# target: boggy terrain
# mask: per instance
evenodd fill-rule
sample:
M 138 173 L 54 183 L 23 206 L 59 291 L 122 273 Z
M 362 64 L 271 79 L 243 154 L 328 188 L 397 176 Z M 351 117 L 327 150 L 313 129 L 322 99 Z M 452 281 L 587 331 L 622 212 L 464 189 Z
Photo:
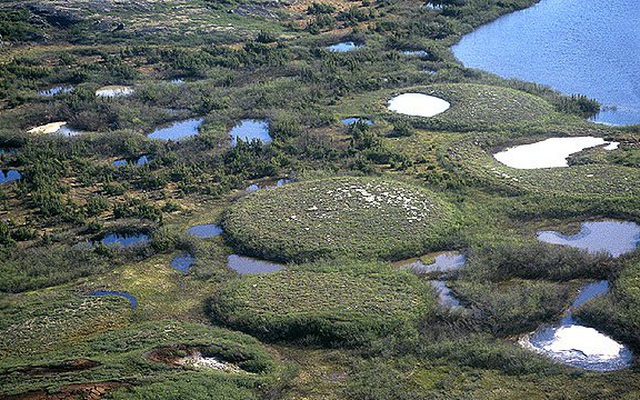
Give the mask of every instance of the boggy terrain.
M 186 399 L 634 399 L 640 397 L 640 375 L 634 362 L 640 349 L 640 254 L 637 249 L 640 155 L 639 126 L 611 127 L 587 122 L 599 105 L 583 96 L 564 96 L 545 87 L 463 68 L 449 49 L 463 34 L 506 13 L 533 5 L 531 0 L 341 1 L 170 0 L 166 1 L 4 1 L 0 6 L 0 169 L 0 313 L 0 399 Z M 501 163 L 494 155 L 510 147 L 568 137 L 591 137 L 619 143 L 617 147 L 591 146 L 568 156 L 566 166 L 522 170 Z M 537 341 L 538 351 L 522 344 L 532 333 L 558 326 L 569 317 L 576 330 L 604 340 L 584 346 Z M 442 252 L 458 255 L 455 271 L 428 271 Z M 568 358 L 593 357 L 608 372 L 586 369 Z M 586 289 L 594 281 L 607 283 L 609 289 L 591 297 Z M 404 109 L 390 100 L 403 96 L 424 101 Z

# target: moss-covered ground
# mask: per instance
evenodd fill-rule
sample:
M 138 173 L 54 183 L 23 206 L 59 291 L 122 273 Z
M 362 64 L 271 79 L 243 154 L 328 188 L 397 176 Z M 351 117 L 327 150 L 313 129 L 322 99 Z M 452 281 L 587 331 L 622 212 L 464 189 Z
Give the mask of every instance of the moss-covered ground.
M 566 96 L 536 84 L 504 79 L 459 65 L 449 49 L 461 35 L 508 12 L 533 5 L 533 0 L 488 0 L 444 1 L 442 9 L 410 1 L 283 1 L 232 0 L 50 1 L 4 1 L 0 6 L 0 168 L 20 170 L 22 180 L 0 184 L 0 397 L 69 395 L 109 399 L 556 399 L 634 399 L 640 396 L 638 367 L 607 373 L 588 372 L 559 365 L 519 347 L 517 339 L 542 324 L 557 321 L 585 282 L 609 279 L 610 293 L 573 311 L 577 319 L 640 352 L 640 252 L 615 258 L 537 242 L 537 230 L 575 231 L 582 221 L 610 218 L 639 222 L 640 132 L 637 126 L 607 127 L 585 121 L 598 107 L 586 98 Z M 502 165 L 491 156 L 504 148 L 554 137 L 595 136 L 621 142 L 617 150 L 588 149 L 569 157 L 569 168 L 518 170 Z M 455 250 L 467 256 L 467 265 L 445 284 L 462 303 L 456 310 L 437 305 L 437 294 L 425 277 L 394 269 L 389 261 L 423 256 L 434 250 Z M 387 111 L 387 101 L 399 93 L 420 92 L 448 100 L 452 108 L 433 118 L 410 117 Z M 286 269 L 271 274 L 240 276 L 225 265 L 234 252 L 286 262 Z M 187 140 L 162 142 L 146 137 L 158 126 L 189 118 L 204 118 L 199 134 Z M 240 119 L 267 119 L 272 141 L 232 144 L 228 132 Z M 135 230 L 150 234 L 150 242 L 126 250 L 82 244 L 110 232 Z M 234 372 L 179 366 L 167 360 L 188 356 L 194 348 L 235 367 Z M 29 128 L 61 120 L 86 133 L 72 138 L 26 133 Z M 191 225 L 221 223 L 227 232 L 205 240 L 185 233 Z M 97 98 L 94 90 L 105 85 L 131 85 L 135 90 L 129 97 Z M 195 257 L 193 268 L 183 273 L 171 267 L 172 257 L 184 251 Z M 284 177 L 294 183 L 247 194 L 248 185 Z M 138 299 L 137 309 L 122 297 L 87 295 L 96 290 L 127 292 Z M 326 46 L 351 40 L 362 47 L 347 53 L 330 52 Z M 144 156 L 150 161 L 144 165 L 113 166 L 113 161 Z M 358 115 L 374 123 L 345 126 L 339 120 Z M 59 86 L 73 90 L 48 97 L 37 92 Z M 402 52 L 419 50 L 427 54 L 412 57 Z
M 435 293 L 424 283 L 408 271 L 393 271 L 383 265 L 357 265 L 346 263 L 329 266 L 302 266 L 270 274 L 252 276 L 229 284 L 221 288 L 214 296 L 210 306 L 215 318 L 233 327 L 270 339 L 301 339 L 323 343 L 342 342 L 349 344 L 370 341 L 372 337 L 402 331 L 405 325 L 414 324 L 436 308 Z
M 224 220 L 224 226 L 228 239 L 242 251 L 269 259 L 296 261 L 341 256 L 357 258 L 402 258 L 442 247 L 448 238 L 459 226 L 453 207 L 435 193 L 395 181 L 367 178 L 344 178 L 310 181 L 290 184 L 280 188 L 255 193 L 240 200 L 230 210 Z

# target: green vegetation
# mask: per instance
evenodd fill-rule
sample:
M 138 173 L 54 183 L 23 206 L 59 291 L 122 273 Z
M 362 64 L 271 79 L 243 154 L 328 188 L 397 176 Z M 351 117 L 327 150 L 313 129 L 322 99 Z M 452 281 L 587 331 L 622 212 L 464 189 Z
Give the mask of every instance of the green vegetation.
M 369 342 L 375 337 L 393 333 L 399 333 L 430 313 L 437 306 L 432 290 L 409 272 L 394 271 L 383 265 L 362 265 L 348 263 L 329 266 L 305 265 L 270 274 L 253 276 L 233 282 L 217 291 L 209 305 L 214 318 L 230 326 L 259 336 L 269 340 L 302 340 L 307 343 L 324 343 L 361 344 Z
M 432 192 L 399 182 L 379 179 L 346 177 L 323 180 L 302 182 L 269 191 L 258 192 L 239 201 L 224 218 L 224 228 L 232 244 L 245 253 L 257 255 L 268 259 L 301 261 L 326 257 L 347 256 L 357 258 L 368 258 L 399 259 L 443 248 L 449 238 L 458 227 L 453 208 Z
M 605 217 L 640 221 L 638 206 L 640 154 L 638 127 L 605 127 L 583 121 L 600 106 L 582 95 L 566 96 L 536 84 L 501 78 L 461 66 L 448 49 L 465 33 L 501 15 L 534 4 L 534 0 L 440 0 L 428 2 L 361 1 L 153 0 L 107 2 L 58 0 L 25 2 L 9 0 L 0 4 L 0 168 L 19 170 L 23 179 L 0 185 L 0 397 L 19 394 L 88 396 L 93 387 L 105 399 L 549 399 L 634 399 L 640 397 L 638 368 L 602 374 L 560 366 L 519 346 L 516 339 L 543 323 L 557 322 L 585 281 L 610 279 L 610 293 L 573 311 L 577 318 L 640 351 L 638 278 L 640 261 L 638 251 L 616 259 L 537 242 L 535 231 Z M 619 150 L 588 149 L 570 157 L 567 169 L 517 170 L 501 165 L 491 155 L 506 147 L 554 137 L 590 135 L 621 142 Z M 436 292 L 423 276 L 395 269 L 384 262 L 424 256 L 434 250 L 455 250 L 467 255 L 467 265 L 446 283 L 462 306 L 454 309 L 438 305 Z M 432 118 L 411 117 L 387 111 L 387 101 L 396 94 L 418 91 L 447 100 L 452 108 Z M 234 252 L 288 263 L 285 270 L 270 274 L 240 276 L 226 265 Z M 266 119 L 273 142 L 241 141 L 233 147 L 228 132 L 241 119 Z M 152 140 L 147 135 L 161 125 L 192 118 L 203 118 L 198 135 L 179 141 Z M 122 249 L 87 244 L 109 233 L 134 232 L 149 234 L 151 242 Z M 63 121 L 82 135 L 28 134 L 32 127 Z M 185 232 L 194 224 L 223 224 L 225 234 L 203 240 Z M 94 91 L 105 85 L 130 85 L 135 91 L 127 97 L 98 98 Z M 198 354 L 223 364 L 220 370 L 179 363 Z M 196 259 L 184 273 L 170 266 L 174 257 L 184 251 Z M 294 183 L 249 194 L 246 187 L 283 178 Z M 124 297 L 86 295 L 95 290 L 123 291 L 139 300 L 135 310 Z M 346 53 L 330 52 L 326 46 L 350 41 L 362 46 Z M 358 116 L 374 122 L 343 125 L 341 119 Z M 425 56 L 404 55 L 406 50 L 425 51 Z M 65 89 L 53 95 L 38 92 L 61 87 Z
M 497 129 L 507 126 L 529 126 L 544 122 L 549 122 L 557 117 L 551 104 L 541 98 L 524 92 L 509 88 L 465 83 L 466 84 L 439 84 L 416 89 L 416 91 L 422 93 L 444 99 L 451 104 L 451 108 L 443 113 L 427 119 L 415 117 L 410 118 L 415 126 L 427 129 L 440 129 L 458 131 Z
M 94 330 L 90 338 L 75 341 L 73 346 L 53 351 L 43 347 L 35 354 L 23 353 L 24 347 L 14 348 L 12 356 L 4 357 L 0 367 L 3 387 L 11 388 L 14 393 L 45 385 L 54 391 L 71 382 L 78 384 L 100 381 L 118 380 L 127 383 L 127 387 L 118 389 L 112 394 L 116 398 L 148 398 L 167 395 L 163 391 L 174 385 L 176 389 L 171 389 L 175 396 L 188 395 L 185 387 L 176 382 L 199 382 L 203 388 L 192 388 L 194 399 L 214 390 L 241 398 L 257 398 L 260 391 L 275 386 L 278 376 L 286 372 L 257 340 L 242 334 L 198 324 L 169 321 L 136 324 L 102 333 Z M 202 355 L 239 366 L 241 372 L 235 373 L 219 371 L 213 369 L 194 373 L 194 367 L 174 365 L 171 357 L 154 357 L 155 352 L 164 346 L 179 346 L 202 348 Z M 79 358 L 89 359 L 94 363 L 90 369 L 82 368 L 62 374 L 35 373 L 38 369 L 42 370 L 60 368 L 62 360 L 73 360 Z M 177 358 L 187 356 L 186 352 L 177 351 L 173 355 Z M 34 372 L 23 376 L 20 372 L 32 368 Z

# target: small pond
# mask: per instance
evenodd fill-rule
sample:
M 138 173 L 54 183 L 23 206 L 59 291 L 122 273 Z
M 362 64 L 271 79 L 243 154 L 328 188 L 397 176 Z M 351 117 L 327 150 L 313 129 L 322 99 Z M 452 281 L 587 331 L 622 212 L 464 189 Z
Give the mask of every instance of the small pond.
M 412 116 L 431 117 L 441 113 L 450 108 L 450 103 L 439 98 L 419 93 L 406 93 L 397 96 L 388 101 L 388 109 L 398 113 Z
M 374 124 L 372 120 L 366 118 L 358 117 L 351 117 L 340 120 L 340 122 L 346 125 L 352 125 L 358 122 L 361 122 L 367 125 L 372 125 Z
M 74 136 L 82 134 L 84 132 L 76 130 L 68 126 L 66 122 L 55 122 L 39 126 L 28 130 L 27 133 L 36 134 L 57 134 L 65 136 Z
M 21 179 L 22 177 L 19 171 L 15 170 L 0 170 L 0 184 L 3 184 Z
M 266 261 L 237 255 L 233 254 L 233 255 L 228 256 L 227 266 L 241 275 L 250 274 L 256 274 L 274 272 L 283 269 L 284 265 L 273 263 Z
M 420 274 L 427 274 L 448 275 L 461 269 L 465 265 L 466 257 L 458 252 L 453 251 L 444 252 L 427 254 L 424 258 L 432 258 L 434 262 L 424 261 L 419 258 L 399 261 L 394 263 L 396 267 L 409 269 L 413 272 Z
M 333 45 L 327 46 L 327 50 L 334 52 L 347 52 L 359 49 L 364 47 L 365 46 L 355 44 L 353 41 L 349 41 L 345 42 L 341 42 Z
M 185 82 L 186 81 L 182 78 L 175 78 L 171 80 L 170 83 L 176 85 L 183 85 Z
M 275 181 L 268 181 L 262 182 L 255 184 L 253 184 L 245 188 L 245 192 L 251 193 L 259 190 L 277 188 L 275 187 L 280 187 L 292 182 L 290 179 L 283 178 Z
M 195 236 L 201 238 L 210 238 L 218 236 L 223 233 L 223 229 L 216 224 L 204 224 L 200 225 L 196 225 L 191 227 L 187 229 L 187 233 Z
M 73 86 L 57 86 L 49 89 L 43 90 L 38 92 L 39 95 L 46 97 L 52 97 L 59 94 L 69 93 L 73 90 Z
M 148 156 L 144 155 L 136 159 L 135 158 L 123 159 L 119 159 L 112 162 L 112 165 L 118 167 L 123 167 L 129 165 L 141 166 L 147 164 L 149 161 Z
M 572 317 L 572 309 L 596 297 L 603 295 L 608 289 L 608 281 L 591 283 L 582 288 L 563 319 L 555 326 L 544 325 L 531 334 L 524 337 L 520 340 L 520 344 L 525 347 L 559 362 L 583 369 L 601 371 L 609 371 L 623 369 L 629 367 L 632 361 L 632 353 L 627 347 L 592 328 L 576 324 Z
M 119 233 L 111 233 L 104 236 L 98 240 L 103 244 L 112 247 L 130 247 L 139 244 L 146 243 L 150 241 L 150 236 L 146 234 L 140 233 Z
M 203 123 L 203 118 L 198 119 L 192 119 L 175 122 L 167 127 L 156 129 L 155 131 L 148 135 L 149 138 L 163 140 L 174 140 L 176 141 L 185 138 L 194 136 L 198 134 L 200 125 Z
M 571 154 L 576 153 L 588 148 L 604 145 L 607 144 L 603 148 L 607 150 L 613 150 L 617 148 L 618 142 L 608 142 L 601 138 L 591 137 L 569 137 L 565 138 L 551 138 L 535 143 L 512 147 L 493 155 L 498 161 L 510 167 L 520 169 L 536 169 L 541 168 L 564 167 L 568 167 L 567 158 Z
M 171 262 L 171 266 L 181 272 L 185 273 L 189 271 L 195 262 L 195 258 L 190 254 L 186 252 L 181 252 L 173 258 Z
M 438 300 L 440 305 L 451 308 L 456 308 L 461 307 L 460 301 L 455 297 L 450 289 L 446 285 L 446 281 L 434 280 L 430 280 L 429 283 L 436 289 L 438 296 Z
M 619 221 L 597 221 L 595 222 L 586 222 L 582 223 L 580 232 L 574 235 L 565 235 L 556 231 L 542 231 L 538 232 L 537 236 L 540 241 L 553 244 L 563 245 L 585 249 L 592 253 L 604 251 L 610 253 L 613 257 L 617 257 L 621 255 L 635 250 L 640 241 L 640 226 L 633 222 Z
M 100 88 L 94 93 L 98 97 L 112 98 L 117 97 L 126 97 L 132 95 L 134 91 L 133 87 L 129 86 L 114 85 L 105 86 Z
M 264 143 L 269 143 L 272 139 L 269 133 L 269 125 L 267 121 L 263 120 L 247 119 L 241 121 L 228 132 L 232 139 L 232 145 L 236 147 L 239 137 L 242 141 L 247 142 L 257 139 Z
M 136 309 L 138 305 L 138 301 L 137 300 L 134 296 L 130 294 L 125 292 L 113 291 L 95 291 L 90 293 L 89 294 L 89 295 L 94 296 L 115 296 L 122 297 L 126 299 L 130 302 L 132 309 Z

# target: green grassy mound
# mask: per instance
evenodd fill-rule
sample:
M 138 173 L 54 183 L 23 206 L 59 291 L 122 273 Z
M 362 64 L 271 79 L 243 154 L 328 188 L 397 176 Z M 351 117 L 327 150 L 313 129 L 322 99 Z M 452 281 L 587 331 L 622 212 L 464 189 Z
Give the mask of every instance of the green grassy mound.
M 397 181 L 368 178 L 345 177 L 291 184 L 277 189 L 261 191 L 246 197 L 238 202 L 225 217 L 224 226 L 228 239 L 241 252 L 259 256 L 267 259 L 303 261 L 327 257 L 343 256 L 354 258 L 400 259 L 438 249 L 456 227 L 453 208 L 429 191 Z
M 34 356 L 3 358 L 0 364 L 0 394 L 19 393 L 43 389 L 56 392 L 70 383 L 79 384 L 110 381 L 123 382 L 129 385 L 118 389 L 112 393 L 113 398 L 140 399 L 163 398 L 216 399 L 244 399 L 259 398 L 259 390 L 273 384 L 281 369 L 270 353 L 255 339 L 244 334 L 201 324 L 170 321 L 155 321 L 130 326 L 124 329 L 101 333 L 56 350 L 42 353 Z M 238 366 L 237 372 L 188 366 L 183 366 L 151 359 L 149 355 L 163 346 L 172 347 L 197 347 L 205 357 L 214 357 L 222 362 Z M 36 371 L 52 369 L 68 360 L 89 359 L 95 364 L 92 368 L 62 373 L 41 373 Z M 188 353 L 176 352 L 176 356 L 184 356 Z M 172 398 L 168 392 L 174 393 Z
M 426 315 L 438 305 L 432 288 L 407 271 L 396 271 L 382 265 L 357 265 L 344 265 L 321 268 L 306 266 L 263 275 L 253 275 L 231 282 L 214 295 L 210 305 L 211 312 L 214 318 L 230 326 L 259 336 L 269 340 L 304 340 L 325 344 L 343 343 L 348 344 L 363 343 L 381 335 L 385 335 L 411 325 L 413 321 Z
M 554 199 L 555 204 L 548 204 L 544 206 L 567 210 L 572 208 L 571 203 L 582 201 L 585 205 L 590 204 L 587 213 L 602 213 L 622 216 L 629 215 L 637 215 L 636 199 L 640 192 L 640 169 L 613 164 L 587 164 L 558 168 L 530 169 L 526 170 L 511 168 L 497 161 L 488 145 L 483 145 L 483 139 L 474 136 L 460 141 L 450 146 L 441 155 L 441 159 L 447 168 L 465 176 L 470 183 L 492 188 L 499 191 L 515 194 L 526 194 Z M 535 204 L 528 204 L 529 208 L 533 207 L 535 212 L 540 211 Z M 606 150 L 591 150 L 604 152 Z
M 63 347 L 73 342 L 109 329 L 114 329 L 128 325 L 132 313 L 130 303 L 125 299 L 112 296 L 99 297 L 49 292 L 5 296 L 0 301 L 0 358 L 19 357 L 25 358 L 33 354 L 38 354 Z
M 433 117 L 428 118 L 412 117 L 414 124 L 422 128 L 455 130 L 456 131 L 495 129 L 506 126 L 524 125 L 547 122 L 558 117 L 552 105 L 542 98 L 510 88 L 477 84 L 459 83 L 455 84 L 436 84 L 419 89 L 418 92 L 437 97 L 447 101 L 451 104 L 450 109 Z

